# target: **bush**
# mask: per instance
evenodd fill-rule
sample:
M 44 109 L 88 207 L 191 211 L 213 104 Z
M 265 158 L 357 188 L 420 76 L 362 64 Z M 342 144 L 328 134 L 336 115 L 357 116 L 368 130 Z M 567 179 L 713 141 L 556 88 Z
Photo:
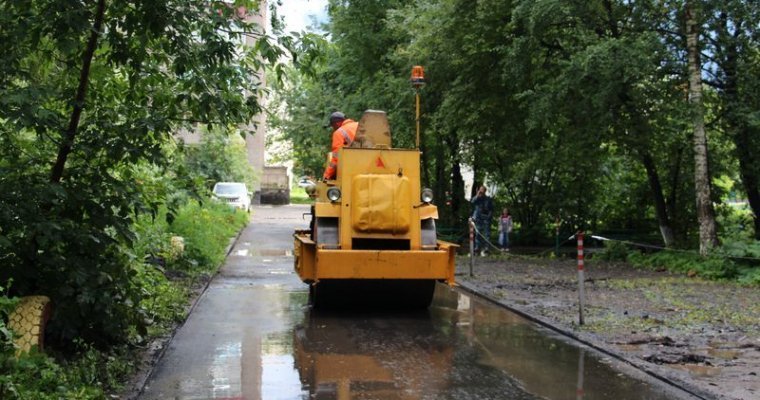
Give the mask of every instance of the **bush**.
M 618 241 L 604 241 L 604 250 L 601 252 L 594 255 L 595 260 L 597 258 L 602 260 L 611 261 L 626 261 L 628 257 L 629 253 L 629 248 L 625 243 Z
M 662 251 L 651 254 L 645 254 L 638 252 L 629 254 L 628 261 L 635 265 L 633 266 L 654 269 L 664 269 L 675 272 L 698 276 L 708 279 L 717 280 L 733 279 L 739 277 L 739 268 L 737 264 L 729 259 L 716 255 L 704 257 L 694 253 L 666 251 Z
M 192 201 L 178 212 L 175 220 L 170 227 L 172 231 L 185 238 L 185 252 L 184 259 L 194 261 L 190 264 L 185 264 L 190 272 L 208 272 L 214 270 L 223 261 L 225 256 L 224 251 L 229 243 L 229 239 L 248 223 L 249 216 L 246 212 L 233 210 L 228 205 L 213 201 L 202 203 Z
M 106 392 L 114 392 L 120 389 L 123 377 L 132 371 L 134 363 L 127 355 L 127 350 L 122 346 L 105 353 L 79 343 L 80 349 L 77 357 L 70 360 L 57 360 L 47 355 L 35 352 L 24 355 L 17 359 L 12 353 L 0 355 L 0 399 L 39 399 L 43 400 L 74 399 L 107 399 Z
M 290 192 L 290 204 L 312 204 L 314 200 L 309 197 L 304 188 L 297 186 L 293 186 Z
M 760 241 L 754 240 L 729 240 L 724 241 L 722 245 L 715 251 L 719 254 L 722 254 L 731 257 L 736 257 L 753 258 L 760 262 Z
M 141 293 L 138 303 L 123 305 L 140 318 L 143 329 L 125 322 L 121 325 L 132 342 L 140 342 L 167 329 L 184 318 L 190 280 L 169 278 L 180 276 L 171 272 L 183 269 L 191 274 L 211 272 L 222 263 L 230 237 L 248 222 L 248 213 L 235 212 L 226 205 L 212 202 L 203 203 L 192 202 L 178 208 L 175 223 L 169 225 L 166 221 L 167 210 L 163 208 L 153 217 L 149 215 L 140 216 L 134 226 L 135 239 L 130 257 L 118 259 L 130 277 L 124 291 L 128 293 Z M 58 359 L 34 352 L 16 360 L 11 333 L 5 326 L 6 317 L 16 304 L 15 299 L 0 295 L 0 399 L 104 399 L 107 393 L 118 390 L 122 379 L 131 373 L 134 363 L 125 346 L 116 346 L 107 351 L 101 351 L 80 340 L 72 342 L 68 359 Z M 162 259 L 169 251 L 170 236 L 180 234 L 186 238 L 186 252 L 177 259 L 167 258 L 165 263 L 147 263 L 146 260 Z M 188 266 L 195 268 L 188 271 Z
M 184 166 L 187 176 L 204 181 L 209 191 L 214 183 L 222 181 L 244 182 L 249 188 L 253 187 L 257 178 L 247 159 L 247 151 L 244 140 L 235 128 L 215 127 L 209 130 L 207 126 L 200 126 L 199 129 L 202 133 L 202 143 L 198 146 L 188 146 L 183 148 Z
M 0 356 L 6 354 L 12 353 L 14 348 L 13 341 L 13 335 L 7 325 L 8 318 L 10 314 L 14 309 L 18 302 L 18 299 L 9 297 L 4 295 L 4 288 L 0 285 Z
M 236 212 L 226 205 L 211 201 L 201 204 L 192 200 L 176 210 L 172 224 L 167 222 L 168 211 L 165 207 L 161 208 L 154 218 L 146 214 L 137 219 L 135 230 L 137 239 L 134 244 L 134 250 L 139 260 L 145 260 L 134 267 L 135 272 L 133 283 L 145 294 L 139 305 L 154 334 L 184 318 L 185 306 L 188 294 L 187 287 L 197 275 L 212 272 L 220 265 L 224 258 L 229 239 L 248 222 L 248 213 Z M 183 236 L 185 244 L 185 250 L 180 256 L 171 245 L 171 238 L 175 235 Z M 188 277 L 191 281 L 185 282 L 182 277 Z
M 760 286 L 760 268 L 755 267 L 753 268 L 744 268 L 740 270 L 740 276 L 738 280 L 741 284 L 753 286 Z

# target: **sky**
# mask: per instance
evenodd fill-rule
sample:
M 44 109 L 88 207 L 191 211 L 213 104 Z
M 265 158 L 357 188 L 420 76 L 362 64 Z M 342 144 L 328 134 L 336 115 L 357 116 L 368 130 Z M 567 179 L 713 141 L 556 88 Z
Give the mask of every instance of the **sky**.
M 326 8 L 327 4 L 327 0 L 282 0 L 282 5 L 278 7 L 280 15 L 285 18 L 286 28 L 286 32 L 306 30 L 311 23 L 311 17 L 314 16 L 320 21 L 325 21 L 327 18 Z

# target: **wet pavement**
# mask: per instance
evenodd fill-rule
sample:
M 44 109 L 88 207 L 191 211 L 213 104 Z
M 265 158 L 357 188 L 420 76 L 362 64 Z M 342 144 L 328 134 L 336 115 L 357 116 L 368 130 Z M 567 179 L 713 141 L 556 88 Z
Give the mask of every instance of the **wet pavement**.
M 251 222 L 238 239 L 220 273 L 199 300 L 197 306 L 172 341 L 147 383 L 140 399 L 553 399 L 687 399 L 687 395 L 588 349 L 578 346 L 564 338 L 489 303 L 447 286 L 438 285 L 432 307 L 423 313 L 367 312 L 316 313 L 307 306 L 307 289 L 293 272 L 292 233 L 294 229 L 307 229 L 308 223 L 301 215 L 309 206 L 255 207 Z

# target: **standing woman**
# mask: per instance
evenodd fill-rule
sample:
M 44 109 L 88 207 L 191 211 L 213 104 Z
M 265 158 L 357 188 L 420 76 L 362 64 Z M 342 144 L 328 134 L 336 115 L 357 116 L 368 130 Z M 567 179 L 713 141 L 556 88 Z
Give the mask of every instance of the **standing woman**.
M 512 222 L 512 218 L 507 208 L 504 208 L 500 217 L 499 224 L 499 244 L 503 252 L 504 251 L 509 251 L 509 234 L 512 230 L 513 223 Z

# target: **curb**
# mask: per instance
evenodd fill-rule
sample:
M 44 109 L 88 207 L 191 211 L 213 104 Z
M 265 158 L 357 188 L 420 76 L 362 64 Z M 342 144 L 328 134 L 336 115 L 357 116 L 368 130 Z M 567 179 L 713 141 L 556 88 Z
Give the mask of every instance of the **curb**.
M 127 400 L 136 400 L 144 391 L 147 383 L 154 374 L 158 361 L 162 359 L 169 346 L 176 334 L 184 325 L 191 314 L 197 306 L 201 298 L 204 296 L 212 281 L 216 278 L 242 233 L 248 226 L 248 224 L 239 230 L 236 236 L 232 237 L 225 251 L 225 257 L 221 264 L 216 268 L 216 272 L 208 279 L 202 288 L 198 293 L 191 301 L 190 306 L 187 310 L 187 317 L 182 321 L 175 325 L 170 334 L 164 338 L 155 340 L 150 344 L 156 344 L 160 345 L 160 350 L 152 355 L 143 354 L 142 362 L 149 360 L 150 367 L 146 370 L 138 371 L 137 377 L 132 380 L 134 383 L 129 390 L 119 394 L 119 398 Z
M 666 377 L 651 368 L 647 365 L 632 359 L 628 358 L 622 354 L 603 347 L 589 339 L 585 339 L 573 332 L 557 325 L 547 319 L 530 314 L 511 305 L 479 292 L 476 285 L 457 281 L 455 286 L 466 292 L 476 296 L 498 306 L 506 309 L 528 320 L 568 338 L 580 343 L 605 355 L 611 357 L 644 373 L 649 376 L 674 388 L 682 391 L 702 400 L 711 400 L 715 398 L 714 395 L 703 391 L 697 388 L 689 387 L 687 383 L 679 380 Z

